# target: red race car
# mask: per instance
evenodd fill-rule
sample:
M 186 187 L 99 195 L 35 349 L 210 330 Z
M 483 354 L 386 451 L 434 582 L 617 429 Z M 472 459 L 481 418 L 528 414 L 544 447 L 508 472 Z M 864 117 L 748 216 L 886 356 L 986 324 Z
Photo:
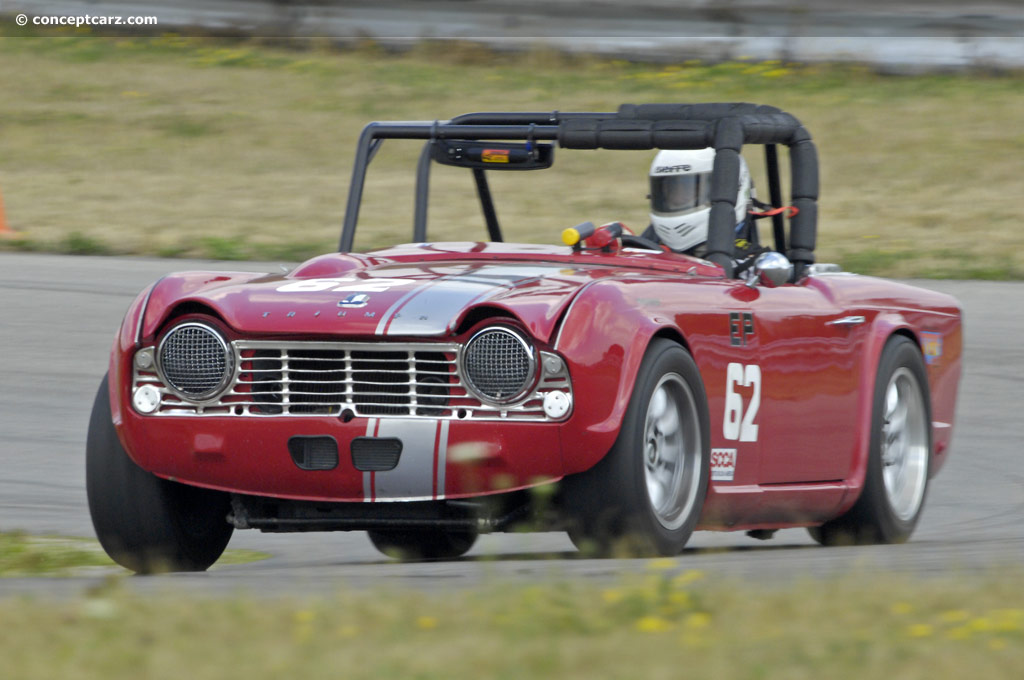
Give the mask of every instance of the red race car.
M 127 311 L 93 410 L 87 441 L 87 491 L 95 532 L 112 559 L 135 571 L 206 569 L 219 558 L 235 527 L 273 532 L 366 530 L 383 553 L 410 558 L 451 558 L 468 551 L 479 532 L 527 528 L 568 531 L 576 545 L 601 554 L 621 544 L 638 554 L 678 555 L 694 530 L 744 530 L 763 538 L 778 528 L 805 526 L 819 542 L 887 543 L 907 540 L 919 519 L 929 482 L 948 456 L 961 363 L 962 336 L 960 307 L 951 297 L 814 263 L 818 171 L 815 147 L 799 120 L 775 108 L 748 104 L 626 105 L 611 113 L 474 113 L 443 122 L 369 124 L 360 137 L 339 252 L 315 257 L 286 274 L 188 272 L 166 276 L 142 291 Z M 699 258 L 629 233 L 619 224 L 582 224 L 564 233 L 565 246 L 504 243 L 487 179 L 489 171 L 547 169 L 556 149 L 715 149 L 706 247 Z M 418 140 L 421 145 L 412 243 L 361 254 L 351 253 L 367 167 L 384 139 Z M 471 170 L 489 238 L 482 242 L 429 242 L 426 232 L 429 176 L 434 162 Z M 741 261 L 733 234 L 742 146 L 763 146 L 774 241 Z M 784 203 L 776 146 L 789 148 L 790 200 Z

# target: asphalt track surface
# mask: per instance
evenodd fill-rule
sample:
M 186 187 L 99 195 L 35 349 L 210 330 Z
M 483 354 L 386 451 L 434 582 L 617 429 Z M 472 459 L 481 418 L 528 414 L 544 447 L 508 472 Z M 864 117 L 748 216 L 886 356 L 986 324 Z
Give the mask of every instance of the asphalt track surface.
M 916 284 L 956 295 L 966 314 L 966 352 L 953 447 L 948 464 L 932 482 L 922 520 L 910 543 L 898 546 L 823 548 L 814 544 L 803 530 L 784 530 L 765 543 L 738 533 L 697 532 L 679 561 L 679 567 L 771 586 L 801 578 L 886 570 L 922 577 L 965 574 L 983 575 L 990 569 L 1024 565 L 1024 467 L 1022 459 L 1024 388 L 1024 312 L 1018 301 L 1024 296 L 1024 283 L 925 281 Z M 0 531 L 20 530 L 40 534 L 93 537 L 84 488 L 84 445 L 91 404 L 106 367 L 109 345 L 128 304 L 142 287 L 166 272 L 191 269 L 278 270 L 277 264 L 232 263 L 0 253 Z M 271 559 L 245 565 L 215 567 L 211 572 L 128 579 L 132 588 L 148 592 L 312 594 L 342 587 L 402 587 L 429 590 L 468 586 L 497 580 L 606 579 L 646 568 L 647 560 L 580 560 L 564 534 L 484 535 L 466 558 L 454 561 L 399 564 L 380 557 L 362 532 L 277 535 L 238 530 L 229 547 L 263 550 L 272 554 Z M 98 583 L 102 574 L 62 579 L 0 579 L 0 596 L 23 593 L 72 595 Z

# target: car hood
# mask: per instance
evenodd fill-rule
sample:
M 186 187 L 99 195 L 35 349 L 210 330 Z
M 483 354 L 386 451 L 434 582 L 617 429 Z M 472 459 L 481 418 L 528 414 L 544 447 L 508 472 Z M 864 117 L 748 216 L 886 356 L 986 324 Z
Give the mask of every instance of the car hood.
M 152 337 L 170 314 L 182 304 L 196 303 L 212 307 L 230 327 L 242 333 L 263 336 L 295 335 L 440 337 L 450 334 L 470 310 L 481 305 L 503 310 L 517 317 L 537 339 L 548 341 L 573 296 L 590 282 L 607 277 L 644 278 L 654 275 L 676 274 L 681 263 L 660 261 L 658 256 L 579 257 L 557 250 L 534 252 L 538 248 L 496 251 L 494 246 L 477 252 L 442 253 L 404 250 L 381 251 L 368 255 L 330 254 L 309 261 L 287 275 L 256 275 L 249 273 L 188 272 L 167 276 L 155 286 L 145 314 L 142 337 Z
M 140 337 L 153 337 L 172 312 L 194 302 L 214 309 L 232 329 L 247 335 L 268 336 L 292 335 L 443 337 L 453 332 L 471 309 L 482 306 L 500 309 L 517 317 L 538 340 L 547 341 L 555 331 L 562 314 L 579 290 L 600 279 L 644 279 L 658 277 L 722 276 L 719 267 L 693 258 L 662 252 L 624 250 L 614 254 L 572 251 L 568 248 L 540 245 L 484 243 L 446 243 L 442 244 L 410 244 L 364 254 L 328 254 L 307 261 L 288 274 L 269 275 L 235 272 L 188 272 L 169 275 L 155 285 L 146 309 Z

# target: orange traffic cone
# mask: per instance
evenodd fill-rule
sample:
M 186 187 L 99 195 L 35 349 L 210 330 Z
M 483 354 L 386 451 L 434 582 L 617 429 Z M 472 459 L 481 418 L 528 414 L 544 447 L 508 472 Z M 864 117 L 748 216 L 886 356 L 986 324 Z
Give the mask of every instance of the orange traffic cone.
M 4 209 L 2 193 L 0 191 L 0 238 L 10 238 L 18 235 L 18 233 L 12 230 L 7 223 Z

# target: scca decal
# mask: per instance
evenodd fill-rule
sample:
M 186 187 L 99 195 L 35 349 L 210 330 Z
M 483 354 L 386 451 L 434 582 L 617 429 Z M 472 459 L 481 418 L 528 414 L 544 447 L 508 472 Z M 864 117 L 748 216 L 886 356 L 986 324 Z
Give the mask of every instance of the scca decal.
M 733 481 L 735 472 L 737 455 L 737 449 L 731 449 L 717 448 L 711 450 L 711 457 L 710 464 L 712 481 Z
M 318 292 L 322 291 L 341 292 L 384 292 L 394 287 L 410 284 L 411 281 L 405 279 L 383 278 L 359 279 L 352 277 L 334 278 L 312 279 L 296 281 L 280 286 L 275 290 L 279 292 Z

